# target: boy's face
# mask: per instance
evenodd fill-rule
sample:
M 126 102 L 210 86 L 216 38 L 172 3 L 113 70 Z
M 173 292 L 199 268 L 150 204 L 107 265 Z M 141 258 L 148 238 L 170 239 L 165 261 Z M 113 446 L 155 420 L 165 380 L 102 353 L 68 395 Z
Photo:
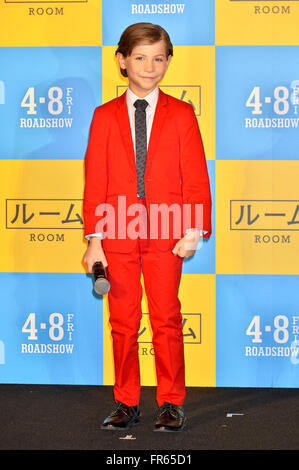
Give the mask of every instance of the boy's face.
M 144 97 L 152 91 L 158 84 L 161 81 L 165 74 L 172 56 L 166 57 L 166 47 L 165 42 L 162 40 L 153 44 L 138 45 L 134 47 L 130 56 L 125 57 L 120 53 L 117 54 L 119 65 L 122 69 L 126 69 L 129 81 L 130 88 L 138 97 Z

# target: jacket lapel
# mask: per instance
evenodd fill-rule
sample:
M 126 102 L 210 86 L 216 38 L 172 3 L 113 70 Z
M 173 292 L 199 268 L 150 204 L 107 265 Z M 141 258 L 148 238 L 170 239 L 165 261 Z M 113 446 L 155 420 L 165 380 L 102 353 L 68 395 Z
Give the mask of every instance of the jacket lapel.
M 129 160 L 129 164 L 133 170 L 136 168 L 135 161 L 135 154 L 130 124 L 127 106 L 126 101 L 126 92 L 118 98 L 119 99 L 116 114 L 121 135 L 126 151 Z
M 152 126 L 147 155 L 146 170 L 147 170 L 152 159 L 155 154 L 157 148 L 164 124 L 166 120 L 168 111 L 167 102 L 167 95 L 159 89 L 159 95 Z

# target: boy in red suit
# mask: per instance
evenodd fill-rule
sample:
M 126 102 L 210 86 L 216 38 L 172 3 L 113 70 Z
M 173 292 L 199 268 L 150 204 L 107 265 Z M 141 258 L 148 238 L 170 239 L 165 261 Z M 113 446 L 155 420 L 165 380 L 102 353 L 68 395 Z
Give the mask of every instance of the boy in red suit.
M 101 261 L 106 268 L 110 287 L 108 298 L 112 333 L 115 375 L 114 394 L 116 407 L 102 424 L 102 429 L 113 430 L 127 429 L 139 422 L 140 375 L 138 352 L 138 334 L 142 313 L 141 309 L 142 289 L 140 278 L 142 271 L 147 299 L 152 330 L 157 380 L 157 400 L 159 411 L 154 431 L 181 431 L 185 424 L 183 405 L 185 394 L 184 352 L 181 307 L 178 295 L 183 259 L 194 255 L 200 237 L 209 237 L 211 233 L 211 199 L 209 179 L 200 131 L 192 106 L 161 91 L 158 86 L 164 75 L 173 56 L 173 48 L 167 32 L 159 26 L 148 23 L 138 23 L 128 27 L 121 36 L 116 55 L 122 75 L 128 77 L 128 89 L 123 95 L 96 108 L 91 124 L 89 141 L 85 159 L 85 185 L 83 211 L 86 237 L 90 241 L 83 259 L 90 273 L 95 261 Z M 105 233 L 111 218 L 103 218 L 103 207 L 113 209 L 114 221 Z M 132 230 L 136 208 L 140 214 L 137 232 Z M 165 216 L 165 207 L 179 209 L 179 219 L 169 210 Z M 161 209 L 157 217 L 152 217 L 157 208 Z M 123 217 L 123 201 L 128 209 Z M 188 206 L 187 217 L 182 209 Z M 169 219 L 174 223 L 170 228 Z

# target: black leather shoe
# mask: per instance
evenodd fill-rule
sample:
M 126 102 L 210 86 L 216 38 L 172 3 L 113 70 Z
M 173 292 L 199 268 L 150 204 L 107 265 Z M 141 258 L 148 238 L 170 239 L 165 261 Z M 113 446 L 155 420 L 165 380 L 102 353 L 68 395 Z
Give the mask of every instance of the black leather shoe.
M 104 421 L 100 429 L 109 430 L 124 430 L 129 428 L 139 423 L 139 417 L 140 413 L 139 406 L 128 406 L 118 401 L 116 408 Z
M 178 432 L 182 431 L 185 425 L 186 419 L 184 413 L 183 407 L 166 402 L 159 408 L 159 413 L 158 418 L 155 424 L 154 431 L 163 432 Z

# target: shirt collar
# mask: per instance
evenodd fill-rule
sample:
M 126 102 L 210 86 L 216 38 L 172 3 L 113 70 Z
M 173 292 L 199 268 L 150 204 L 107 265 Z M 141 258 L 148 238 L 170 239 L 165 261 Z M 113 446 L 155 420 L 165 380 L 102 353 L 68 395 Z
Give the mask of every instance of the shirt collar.
M 144 99 L 146 100 L 151 108 L 155 109 L 158 99 L 159 93 L 159 89 L 158 85 L 155 89 L 143 98 Z M 129 87 L 127 89 L 126 98 L 128 107 L 133 107 L 134 103 L 137 99 L 142 99 L 133 93 Z

